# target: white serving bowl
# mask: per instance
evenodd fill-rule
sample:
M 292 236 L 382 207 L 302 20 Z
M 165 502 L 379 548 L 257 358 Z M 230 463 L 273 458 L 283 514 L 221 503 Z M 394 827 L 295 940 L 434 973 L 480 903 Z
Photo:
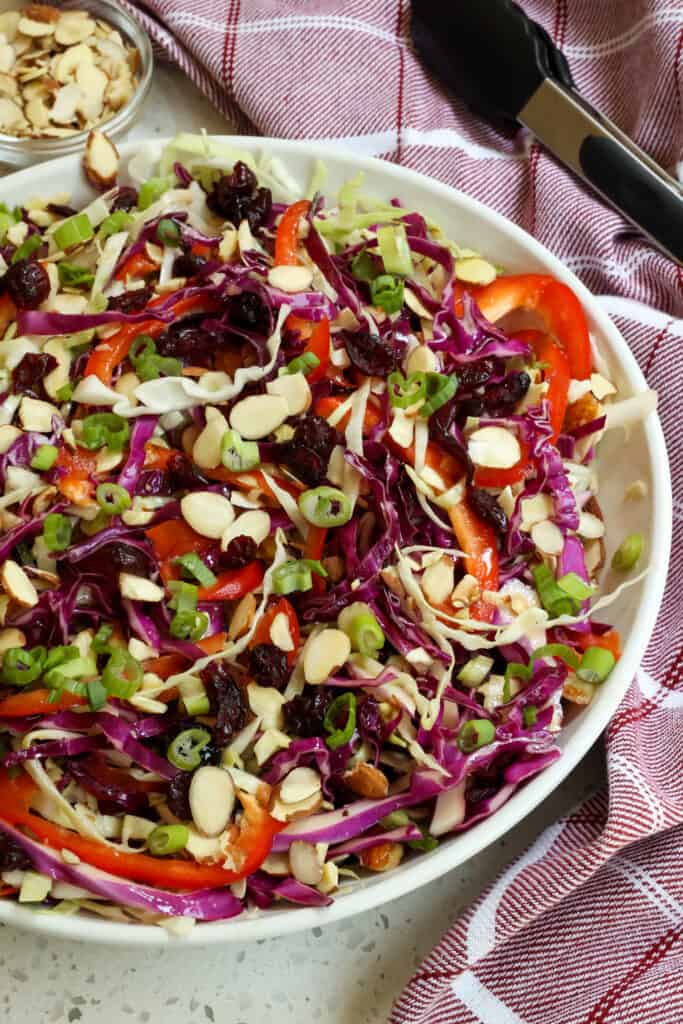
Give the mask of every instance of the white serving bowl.
M 443 840 L 436 851 L 407 860 L 389 874 L 373 876 L 323 910 L 286 905 L 229 920 L 197 926 L 186 939 L 171 939 L 160 927 L 121 924 L 84 916 L 63 917 L 0 900 L 0 921 L 40 933 L 109 944 L 160 946 L 170 941 L 195 944 L 252 941 L 323 925 L 377 906 L 416 889 L 474 856 L 517 824 L 558 786 L 601 734 L 625 694 L 649 641 L 664 589 L 670 547 L 672 507 L 669 469 L 662 429 L 654 413 L 626 437 L 620 428 L 607 434 L 600 447 L 600 500 L 607 523 L 608 561 L 624 534 L 636 530 L 646 537 L 650 572 L 607 610 L 604 617 L 620 630 L 625 642 L 620 661 L 589 707 L 573 717 L 558 738 L 563 756 L 514 795 L 497 813 L 460 835 Z M 236 148 L 280 156 L 295 179 L 305 188 L 317 157 L 323 156 L 330 175 L 324 188 L 330 193 L 348 178 L 363 170 L 368 191 L 387 199 L 398 195 L 404 204 L 434 217 L 450 237 L 514 272 L 549 272 L 572 288 L 584 305 L 593 338 L 623 396 L 645 390 L 644 377 L 620 333 L 587 289 L 547 249 L 504 217 L 464 194 L 410 170 L 374 159 L 302 142 L 239 137 L 232 140 Z M 19 172 L 0 181 L 0 199 L 12 206 L 30 197 L 71 190 L 75 206 L 93 197 L 81 174 L 79 157 L 74 155 Z M 646 482 L 648 490 L 643 500 L 624 502 L 624 488 L 636 478 Z M 120 147 L 124 162 L 138 150 L 140 143 Z M 617 582 L 609 571 L 602 582 L 607 591 Z M 156 139 L 150 144 L 161 149 L 163 142 Z

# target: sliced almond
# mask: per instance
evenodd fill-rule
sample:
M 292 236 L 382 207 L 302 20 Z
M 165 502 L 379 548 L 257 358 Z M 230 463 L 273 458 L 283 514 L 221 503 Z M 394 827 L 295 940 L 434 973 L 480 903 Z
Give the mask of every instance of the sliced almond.
M 282 708 L 285 701 L 284 695 L 273 687 L 262 686 L 251 682 L 247 687 L 247 696 L 250 709 L 261 721 L 263 729 L 281 729 L 283 725 L 283 717 Z
M 537 523 L 550 518 L 553 514 L 554 510 L 554 503 L 551 496 L 546 494 L 537 494 L 530 498 L 521 500 L 521 515 L 520 530 L 527 532 Z
M 0 74 L 0 93 L 1 93 L 15 100 L 19 98 L 19 89 L 16 80 L 10 75 L 4 72 Z
M 247 593 L 239 602 L 233 611 L 228 630 L 228 638 L 233 641 L 244 635 L 250 627 L 254 619 L 257 606 L 256 599 L 253 593 Z
M 487 261 L 478 257 L 468 257 L 466 258 L 460 258 L 455 260 L 455 274 L 458 279 L 467 283 L 477 285 L 487 285 L 493 282 L 497 275 L 495 267 Z
M 233 225 L 229 225 L 223 231 L 221 240 L 218 251 L 219 257 L 223 262 L 229 262 L 235 254 L 237 250 L 237 230 Z
M 53 23 L 59 20 L 60 12 L 53 6 L 45 4 L 30 4 L 25 7 L 23 12 L 24 16 L 36 21 L 41 21 L 49 23 Z
M 221 462 L 221 441 L 228 428 L 228 423 L 218 409 L 208 406 L 205 411 L 206 419 L 206 425 L 194 442 L 192 450 L 193 459 L 200 468 L 215 469 Z
M 27 103 L 25 108 L 26 116 L 33 126 L 40 129 L 48 126 L 50 118 L 49 110 L 43 98 L 36 96 Z
M 321 778 L 318 772 L 309 767 L 302 766 L 294 769 L 284 778 L 279 787 L 279 799 L 286 804 L 295 804 L 308 799 L 318 794 L 321 789 Z
M 0 14 L 0 32 L 8 43 L 14 42 L 17 34 L 19 21 L 21 20 L 22 15 L 20 11 L 5 11 Z
M 94 64 L 94 54 L 90 47 L 84 44 L 80 44 L 71 47 L 63 52 L 54 65 L 54 76 L 58 82 L 65 85 L 75 81 L 78 70 L 85 64 Z
M 433 372 L 437 370 L 437 361 L 435 353 L 426 345 L 420 345 L 412 350 L 409 355 L 406 362 L 406 373 L 411 374 L 417 372 Z
M 421 587 L 428 601 L 433 605 L 439 605 L 446 601 L 452 592 L 454 584 L 454 564 L 451 558 L 442 557 L 424 571 L 420 581 Z
M 472 460 L 476 465 L 486 468 L 494 468 L 507 469 L 517 464 L 521 457 L 521 449 L 517 437 L 510 431 L 505 428 L 492 426 L 477 429 L 468 437 L 468 452 Z
M 143 577 L 125 573 L 119 573 L 119 588 L 122 597 L 131 600 L 156 603 L 161 602 L 164 598 L 164 591 L 162 587 Z
M 25 647 L 26 643 L 26 636 L 22 631 L 16 628 L 10 627 L 0 631 L 0 653 L 3 653 L 9 649 L 20 647 Z
M 351 652 L 351 643 L 347 634 L 338 629 L 324 629 L 307 643 L 304 655 L 304 675 L 307 682 L 313 684 L 319 684 L 323 682 L 346 662 Z
M 605 533 L 605 525 L 601 518 L 589 512 L 583 511 L 580 515 L 577 529 L 577 533 L 580 537 L 592 540 L 602 538 Z
M 27 17 L 22 17 L 18 24 L 18 31 L 22 34 L 34 38 L 52 35 L 55 30 L 55 24 L 51 21 L 40 21 Z
M 322 791 L 318 791 L 306 799 L 295 803 L 285 802 L 278 798 L 277 789 L 269 807 L 270 815 L 280 821 L 293 821 L 310 815 L 316 812 L 322 804 L 323 800 L 323 796 Z
M 189 804 L 193 820 L 198 830 L 207 837 L 216 837 L 224 830 L 232 816 L 235 804 L 235 788 L 231 775 L 225 769 L 215 766 L 206 765 L 197 769 L 193 775 L 189 790 Z
M 313 279 L 312 271 L 309 267 L 301 266 L 275 266 L 268 271 L 268 283 L 274 288 L 292 294 L 305 291 L 311 287 Z
M 296 840 L 289 846 L 289 862 L 293 876 L 301 883 L 313 886 L 318 885 L 323 876 L 323 863 L 315 844 L 300 840 Z
M 202 536 L 212 539 L 220 539 L 233 521 L 235 514 L 231 502 L 221 494 L 208 491 L 196 491 L 185 495 L 181 501 L 181 510 L 183 517 L 190 527 Z
M 549 520 L 544 520 L 533 525 L 531 529 L 531 538 L 536 547 L 542 554 L 550 556 L 556 556 L 562 553 L 564 543 L 564 539 L 562 533 L 555 523 Z
M 242 438 L 249 440 L 256 440 L 265 437 L 279 427 L 290 415 L 287 401 L 279 395 L 266 394 L 250 396 L 236 403 L 230 414 L 230 426 L 240 434 Z
M 83 12 L 63 12 L 55 28 L 55 40 L 63 46 L 71 46 L 82 42 L 94 33 L 95 23 Z
M 281 396 L 287 403 L 289 416 L 297 416 L 307 411 L 311 404 L 312 399 L 311 390 L 305 375 L 301 372 L 292 374 L 285 374 L 266 384 L 268 394 Z
M 100 118 L 102 111 L 105 91 L 108 86 L 109 80 L 104 72 L 95 65 L 88 62 L 79 65 L 76 74 L 76 81 L 83 93 L 83 99 L 77 109 L 88 121 L 96 122 Z M 113 150 L 116 160 L 116 168 L 118 171 L 118 155 L 112 143 L 107 139 L 109 151 Z M 111 152 L 108 160 L 111 161 Z M 100 163 L 104 162 L 100 158 Z
M 258 546 L 269 536 L 271 529 L 271 516 L 263 510 L 251 510 L 241 514 L 230 524 L 221 537 L 221 548 L 225 551 L 233 539 L 240 536 L 244 536 L 252 538 Z
M 13 560 L 5 560 L 0 571 L 0 582 L 6 594 L 14 601 L 23 607 L 34 607 L 38 602 L 38 595 L 35 587 L 22 567 Z
M 269 635 L 271 642 L 282 651 L 289 652 L 294 650 L 294 642 L 290 632 L 288 616 L 284 613 L 280 612 L 274 618 L 270 626 Z
M 43 383 L 45 390 L 49 397 L 57 400 L 59 391 L 69 380 L 70 358 L 60 339 L 54 338 L 46 342 L 43 348 L 43 352 L 54 357 L 57 361 L 57 366 L 45 376 Z
M 24 123 L 24 116 L 21 108 L 11 99 L 3 95 L 0 99 L 0 130 L 11 130 Z M 2 67 L 2 47 L 0 47 L 0 67 Z
M 57 92 L 54 103 L 50 111 L 50 119 L 57 124 L 68 124 L 74 121 L 76 117 L 76 109 L 81 101 L 83 94 L 79 86 L 74 83 L 70 83 L 65 85 Z

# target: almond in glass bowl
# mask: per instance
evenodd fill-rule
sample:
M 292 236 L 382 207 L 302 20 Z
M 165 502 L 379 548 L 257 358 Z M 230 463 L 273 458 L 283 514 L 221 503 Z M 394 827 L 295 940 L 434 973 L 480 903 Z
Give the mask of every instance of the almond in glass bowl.
M 112 0 L 69 0 L 59 5 L 33 3 L 0 12 L 0 160 L 19 166 L 81 150 L 91 132 L 105 125 L 108 136 L 117 137 L 128 128 L 137 115 L 150 86 L 153 61 L 149 39 L 137 22 Z

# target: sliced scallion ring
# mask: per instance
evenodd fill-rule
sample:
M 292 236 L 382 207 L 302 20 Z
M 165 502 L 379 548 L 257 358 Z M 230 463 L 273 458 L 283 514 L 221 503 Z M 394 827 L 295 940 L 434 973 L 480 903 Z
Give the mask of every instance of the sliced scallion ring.
M 353 512 L 350 500 L 341 490 L 328 486 L 321 486 L 302 493 L 298 500 L 299 507 L 305 519 L 310 523 L 319 527 L 334 527 L 343 525 L 349 521 Z
M 199 728 L 191 728 L 183 731 L 174 738 L 167 749 L 167 759 L 176 767 L 184 771 L 193 771 L 201 765 L 202 751 L 211 741 L 211 734 L 207 729 Z

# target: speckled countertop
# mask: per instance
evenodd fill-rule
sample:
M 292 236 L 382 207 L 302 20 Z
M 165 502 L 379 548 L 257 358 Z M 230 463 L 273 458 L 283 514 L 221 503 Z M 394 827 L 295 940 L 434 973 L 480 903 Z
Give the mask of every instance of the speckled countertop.
M 514 856 L 532 842 L 543 827 L 571 809 L 605 776 L 601 748 L 594 749 L 552 796 L 514 831 L 474 859 L 427 886 L 381 908 L 321 929 L 240 947 L 199 949 L 121 950 L 46 939 L 0 926 L 0 1017 L 29 1024 L 60 1024 L 80 1021 L 84 1024 L 202 1024 L 215 1021 L 221 1024 L 376 1024 L 387 1020 L 391 1003 L 424 955 L 429 952 L 455 917 Z M 229 127 L 180 72 L 159 68 L 142 120 L 130 133 L 130 139 L 172 134 L 179 128 L 223 132 Z

